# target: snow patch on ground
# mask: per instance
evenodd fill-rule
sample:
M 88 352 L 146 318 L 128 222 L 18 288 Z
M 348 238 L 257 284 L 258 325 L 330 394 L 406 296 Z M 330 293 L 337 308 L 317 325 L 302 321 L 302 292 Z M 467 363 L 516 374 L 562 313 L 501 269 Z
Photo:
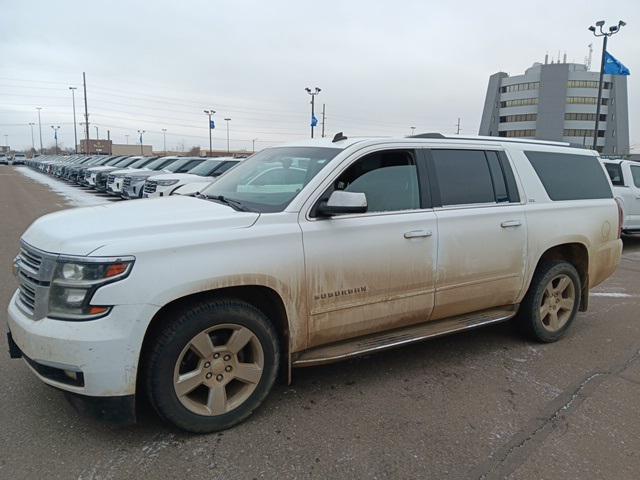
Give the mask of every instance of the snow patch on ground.
M 28 167 L 16 167 L 16 171 L 37 182 L 45 185 L 51 190 L 65 198 L 66 202 L 73 206 L 80 207 L 101 205 L 109 203 L 113 201 L 112 199 L 103 197 L 86 191 L 81 188 L 33 170 Z

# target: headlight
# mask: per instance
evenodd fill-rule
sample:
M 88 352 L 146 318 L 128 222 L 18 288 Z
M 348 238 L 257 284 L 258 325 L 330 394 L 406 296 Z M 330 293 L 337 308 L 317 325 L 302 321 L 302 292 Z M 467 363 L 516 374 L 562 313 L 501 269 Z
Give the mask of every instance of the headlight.
M 105 258 L 88 261 L 84 259 L 60 259 L 56 267 L 49 296 L 49 317 L 68 320 L 85 320 L 97 318 L 109 312 L 111 306 L 97 306 L 89 304 L 93 295 L 97 289 L 106 284 L 124 279 L 130 272 L 134 261 L 132 257 L 112 259 Z
M 162 186 L 170 186 L 175 184 L 178 183 L 179 180 L 175 179 L 176 180 L 159 180 L 157 181 L 157 185 Z

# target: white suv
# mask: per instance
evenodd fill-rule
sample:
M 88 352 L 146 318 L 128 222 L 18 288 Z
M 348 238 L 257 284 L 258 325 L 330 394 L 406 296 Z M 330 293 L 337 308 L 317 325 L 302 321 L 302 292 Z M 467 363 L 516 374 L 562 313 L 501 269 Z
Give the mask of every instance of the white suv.
M 620 213 L 608 177 L 596 153 L 559 144 L 497 138 L 461 138 L 430 134 L 409 138 L 348 139 L 339 133 L 334 139 L 313 140 L 263 150 L 242 162 L 204 190 L 199 198 L 179 196 L 63 211 L 41 217 L 24 234 L 15 266 L 20 285 L 8 306 L 11 356 L 24 358 L 40 380 L 71 393 L 101 415 L 133 420 L 136 395 L 146 395 L 161 417 L 184 429 L 199 432 L 225 429 L 247 418 L 264 400 L 279 374 L 289 380 L 291 368 L 317 365 L 514 318 L 536 341 L 553 342 L 564 336 L 579 311 L 587 310 L 589 290 L 613 274 L 621 258 Z
M 631 234 L 640 233 L 640 163 L 627 160 L 602 160 L 613 184 L 613 191 L 616 198 L 621 204 L 624 216 L 623 227 L 623 232 Z

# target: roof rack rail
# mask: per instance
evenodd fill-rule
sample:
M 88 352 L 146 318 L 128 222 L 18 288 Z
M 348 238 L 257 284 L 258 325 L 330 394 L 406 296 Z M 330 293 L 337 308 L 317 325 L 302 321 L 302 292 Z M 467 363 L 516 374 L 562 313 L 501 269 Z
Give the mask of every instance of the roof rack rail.
M 442 139 L 443 138 L 448 138 L 443 135 L 443 134 L 436 132 L 426 132 L 428 133 L 424 133 L 413 135 L 408 136 L 407 138 L 438 138 Z

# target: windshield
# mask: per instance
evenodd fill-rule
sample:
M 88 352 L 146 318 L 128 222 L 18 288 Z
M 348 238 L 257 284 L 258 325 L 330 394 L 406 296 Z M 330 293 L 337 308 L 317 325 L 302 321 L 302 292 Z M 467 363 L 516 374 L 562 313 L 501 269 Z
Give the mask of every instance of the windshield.
M 173 162 L 169 165 L 162 168 L 168 172 L 175 173 L 184 173 L 188 171 L 192 168 L 198 165 L 204 161 L 204 159 L 183 158 L 178 161 Z
M 204 190 L 202 194 L 206 197 L 216 197 L 221 196 L 243 206 L 244 208 L 263 213 L 282 211 L 308 182 L 334 157 L 339 153 L 342 149 L 318 147 L 279 147 L 264 150 L 250 157 L 242 162 Z
M 161 157 L 151 162 L 145 166 L 146 169 L 153 170 L 158 170 L 162 168 L 169 163 L 177 160 L 177 157 Z
M 203 176 L 207 175 L 219 165 L 223 162 L 220 160 L 206 160 L 194 168 L 188 171 L 189 174 L 193 174 Z
M 145 163 L 152 161 L 146 158 L 140 158 L 136 160 L 136 161 L 129 165 L 129 167 L 134 168 L 138 168 L 145 165 Z

